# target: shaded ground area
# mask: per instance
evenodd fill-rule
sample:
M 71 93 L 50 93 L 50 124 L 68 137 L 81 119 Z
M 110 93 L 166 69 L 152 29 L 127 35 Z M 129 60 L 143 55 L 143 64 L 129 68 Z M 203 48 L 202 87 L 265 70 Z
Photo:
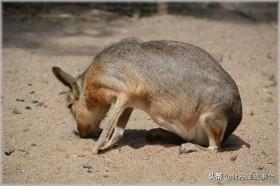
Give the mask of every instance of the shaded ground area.
M 3 94 L 2 98 L 3 122 L 3 183 L 211 183 L 216 181 L 209 180 L 210 173 L 222 173 L 226 175 L 240 174 L 251 175 L 268 175 L 263 179 L 259 177 L 254 180 L 224 180 L 220 182 L 241 183 L 277 183 L 277 147 L 276 97 L 277 83 L 276 79 L 277 33 L 277 22 L 268 20 L 264 21 L 253 20 L 243 15 L 233 13 L 213 15 L 214 18 L 174 15 L 157 15 L 150 17 L 133 17 L 123 16 L 101 10 L 93 9 L 79 14 L 60 12 L 43 12 L 35 17 L 18 14 L 6 15 L 3 19 Z M 67 108 L 64 96 L 59 93 L 67 89 L 57 81 L 51 71 L 51 67 L 55 65 L 74 75 L 83 72 L 91 62 L 94 56 L 106 46 L 128 36 L 136 36 L 144 40 L 166 39 L 184 41 L 198 46 L 210 52 L 232 76 L 239 88 L 243 104 L 244 116 L 241 124 L 225 145 L 224 151 L 219 153 L 196 152 L 188 154 L 178 154 L 179 144 L 169 144 L 170 141 L 161 140 L 153 143 L 145 139 L 149 130 L 158 127 L 145 112 L 136 110 L 130 119 L 124 136 L 117 146 L 111 150 L 96 156 L 90 154 L 96 139 L 81 139 L 75 134 L 76 124 Z

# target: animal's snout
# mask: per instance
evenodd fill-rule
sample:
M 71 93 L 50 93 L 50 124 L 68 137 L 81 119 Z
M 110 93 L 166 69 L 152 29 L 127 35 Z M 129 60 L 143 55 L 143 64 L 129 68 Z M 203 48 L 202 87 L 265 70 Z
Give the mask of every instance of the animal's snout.
M 91 137 L 91 132 L 89 128 L 91 128 L 89 126 L 85 127 L 81 125 L 78 125 L 77 129 L 78 131 L 79 136 L 82 138 L 87 138 Z
M 78 135 L 82 138 L 89 138 L 91 137 L 96 138 L 96 137 L 98 138 L 102 132 L 102 129 L 98 128 L 100 127 L 92 129 L 91 128 L 90 126 L 86 127 L 81 125 L 78 125 L 77 128 L 77 135 Z

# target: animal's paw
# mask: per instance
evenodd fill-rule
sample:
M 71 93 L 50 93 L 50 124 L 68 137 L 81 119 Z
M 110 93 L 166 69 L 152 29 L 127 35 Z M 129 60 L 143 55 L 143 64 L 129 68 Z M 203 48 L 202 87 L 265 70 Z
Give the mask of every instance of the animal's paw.
M 194 152 L 199 152 L 197 151 L 202 150 L 198 147 L 199 146 L 192 143 L 185 143 L 181 145 L 179 149 L 179 154 L 189 153 Z

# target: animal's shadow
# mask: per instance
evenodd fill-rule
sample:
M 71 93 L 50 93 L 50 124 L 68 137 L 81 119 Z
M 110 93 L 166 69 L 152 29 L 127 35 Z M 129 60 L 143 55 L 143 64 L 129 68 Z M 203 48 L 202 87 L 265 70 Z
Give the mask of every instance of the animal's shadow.
M 222 150 L 223 151 L 234 151 L 239 150 L 239 149 L 244 147 L 249 148 L 251 147 L 251 145 L 242 139 L 238 136 L 234 134 L 233 134 L 228 137 L 228 138 L 225 142 L 221 144 Z
M 111 148 L 102 151 L 99 153 L 104 153 L 108 151 L 113 148 L 120 148 L 124 146 L 129 146 L 135 149 L 138 149 L 143 147 L 147 145 L 159 145 L 167 147 L 178 146 L 184 143 L 188 143 L 185 140 L 174 134 L 160 128 L 155 128 L 150 130 L 142 129 L 126 129 L 123 136 L 117 144 Z M 246 142 L 238 136 L 234 134 L 232 134 L 222 145 L 221 143 L 222 151 L 235 151 L 241 148 L 245 147 L 250 148 L 250 144 Z M 94 134 L 91 138 L 95 140 L 97 140 L 99 136 L 98 134 Z

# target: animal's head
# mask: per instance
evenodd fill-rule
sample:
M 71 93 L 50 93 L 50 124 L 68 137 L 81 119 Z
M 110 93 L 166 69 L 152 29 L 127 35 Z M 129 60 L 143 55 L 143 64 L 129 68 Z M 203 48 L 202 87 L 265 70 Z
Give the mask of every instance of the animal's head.
M 100 130 L 99 126 L 101 121 L 105 116 L 109 108 L 109 106 L 96 103 L 96 105 L 89 110 L 87 107 L 86 102 L 81 88 L 83 83 L 80 79 L 84 77 L 82 76 L 77 77 L 79 78 L 75 78 L 62 70 L 58 67 L 53 67 L 52 70 L 57 79 L 70 89 L 69 92 L 66 93 L 67 95 L 68 108 L 70 109 L 77 123 L 77 127 L 79 132 L 80 137 L 90 137 L 94 131 L 98 131 Z

